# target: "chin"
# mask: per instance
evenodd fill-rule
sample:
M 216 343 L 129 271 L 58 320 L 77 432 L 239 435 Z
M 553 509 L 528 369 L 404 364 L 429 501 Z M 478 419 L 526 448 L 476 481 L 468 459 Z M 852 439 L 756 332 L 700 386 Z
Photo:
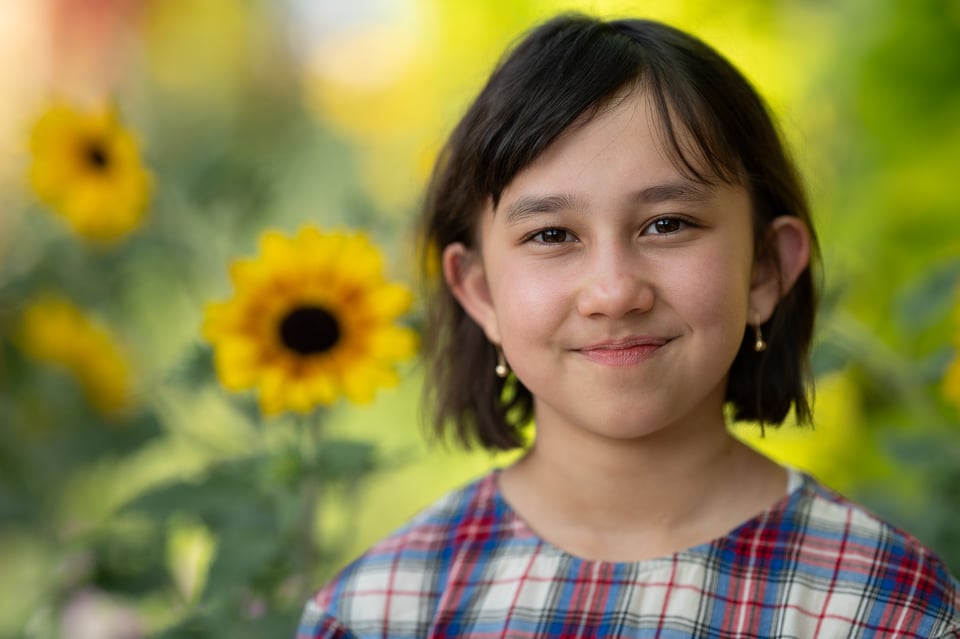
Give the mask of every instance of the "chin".
M 596 436 L 625 443 L 632 441 L 641 440 L 661 433 L 666 427 L 661 420 L 637 419 L 636 418 L 625 420 L 623 413 L 612 415 L 605 419 L 601 417 L 596 419 L 589 425 L 588 430 Z

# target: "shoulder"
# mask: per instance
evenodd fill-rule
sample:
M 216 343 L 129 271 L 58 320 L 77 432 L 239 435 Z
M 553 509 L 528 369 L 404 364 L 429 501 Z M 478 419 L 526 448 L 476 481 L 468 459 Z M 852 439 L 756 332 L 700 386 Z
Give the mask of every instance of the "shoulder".
M 960 585 L 934 553 L 915 538 L 806 475 L 801 487 L 790 496 L 783 508 L 772 512 L 777 541 L 772 546 L 782 551 L 782 565 L 790 568 L 783 578 L 793 591 L 816 610 L 821 619 L 841 619 L 866 628 L 885 629 L 900 636 L 946 636 L 951 631 L 960 633 Z
M 440 598 L 457 547 L 466 540 L 500 534 L 498 523 L 504 514 L 498 506 L 496 476 L 493 472 L 472 483 L 448 494 L 421 512 L 401 528 L 372 547 L 346 567 L 309 602 L 303 616 L 299 638 L 347 638 L 372 633 L 381 636 L 389 619 L 391 637 L 416 637 L 425 635 Z M 349 627 L 356 635 L 324 634 L 326 627 Z M 318 629 L 311 635 L 311 627 Z
M 871 567 L 875 570 L 893 570 L 914 576 L 918 587 L 925 588 L 929 579 L 956 594 L 957 583 L 950 575 L 942 561 L 928 548 L 916 538 L 877 516 L 862 506 L 833 491 L 809 476 L 805 476 L 795 508 L 786 511 L 795 520 L 791 523 L 804 533 L 803 546 L 809 546 L 811 551 L 817 548 L 831 548 L 842 558 L 851 562 L 849 566 Z

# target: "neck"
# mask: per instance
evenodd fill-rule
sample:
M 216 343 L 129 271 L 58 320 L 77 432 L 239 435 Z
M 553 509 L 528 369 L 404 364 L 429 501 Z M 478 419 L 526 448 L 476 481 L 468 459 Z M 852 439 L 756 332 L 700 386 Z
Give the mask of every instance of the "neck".
M 720 536 L 774 502 L 785 493 L 785 474 L 777 467 L 730 436 L 719 414 L 714 422 L 664 428 L 658 432 L 631 440 L 609 439 L 581 431 L 557 433 L 544 428 L 530 452 L 501 476 L 504 495 L 521 517 L 547 540 L 580 556 L 602 559 L 638 559 L 674 551 Z

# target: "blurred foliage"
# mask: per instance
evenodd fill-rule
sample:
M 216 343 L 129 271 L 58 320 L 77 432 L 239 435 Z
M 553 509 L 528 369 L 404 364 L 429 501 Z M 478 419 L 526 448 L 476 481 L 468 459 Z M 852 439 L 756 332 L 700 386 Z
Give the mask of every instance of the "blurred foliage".
M 308 223 L 330 228 L 364 227 L 393 266 L 390 279 L 413 282 L 411 224 L 432 157 L 506 45 L 533 22 L 562 8 L 660 18 L 696 33 L 730 56 L 768 97 L 808 178 L 822 244 L 825 290 L 813 360 L 818 386 L 815 429 L 735 427 L 735 433 L 777 458 L 810 471 L 931 544 L 958 572 L 960 555 L 960 376 L 946 377 L 960 349 L 960 182 L 955 177 L 960 99 L 960 4 L 949 0 L 748 1 L 723 4 L 693 0 L 666 3 L 418 0 L 329 3 L 306 0 L 47 0 L 0 9 L 1 46 L 11 46 L 0 82 L 10 97 L 0 112 L 2 202 L 0 216 L 0 637 L 291 637 L 303 600 L 344 562 L 448 489 L 504 460 L 425 447 L 417 430 L 418 368 L 406 368 L 399 389 L 379 393 L 374 404 L 264 419 L 253 395 L 223 393 L 200 329 L 206 304 L 228 293 L 228 263 L 254 251 L 257 237 L 269 227 L 291 234 Z M 30 130 L 52 99 L 78 105 L 110 103 L 131 133 L 153 182 L 146 214 L 112 244 L 88 240 L 51 213 L 29 186 Z M 59 300 L 73 324 L 32 333 L 37 300 Z M 125 402 L 96 402 L 92 374 L 115 380 Z

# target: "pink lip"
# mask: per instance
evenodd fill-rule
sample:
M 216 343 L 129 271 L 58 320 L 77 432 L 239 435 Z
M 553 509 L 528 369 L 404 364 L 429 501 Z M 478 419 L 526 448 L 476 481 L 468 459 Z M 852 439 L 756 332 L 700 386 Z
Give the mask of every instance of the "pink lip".
M 585 357 L 593 362 L 610 366 L 630 366 L 646 360 L 653 356 L 661 347 L 668 343 L 668 339 L 647 337 L 640 337 L 621 340 L 615 340 L 593 344 L 577 350 Z

